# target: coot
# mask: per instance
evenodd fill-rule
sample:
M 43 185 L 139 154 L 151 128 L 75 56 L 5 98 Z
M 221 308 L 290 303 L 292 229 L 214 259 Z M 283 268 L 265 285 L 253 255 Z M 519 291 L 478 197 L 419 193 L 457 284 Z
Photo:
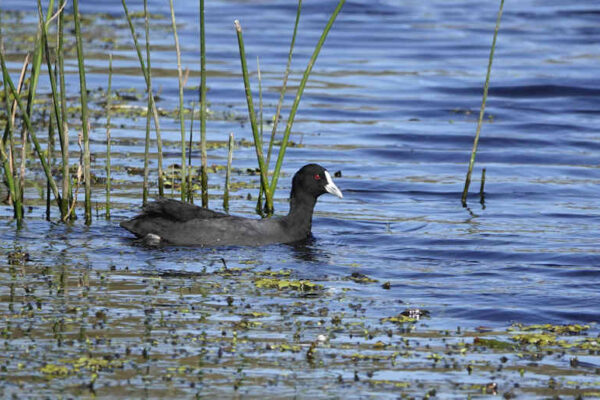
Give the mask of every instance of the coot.
M 312 215 L 318 197 L 327 192 L 342 198 L 342 193 L 334 183 L 328 171 L 318 164 L 308 164 L 301 168 L 293 177 L 290 198 L 290 210 L 287 216 L 258 219 L 251 219 L 233 216 L 203 208 L 172 199 L 160 198 L 144 207 L 141 214 L 129 220 L 121 222 L 120 226 L 152 243 L 164 243 L 173 245 L 204 246 L 248 245 L 255 246 L 273 243 L 293 243 L 309 237 L 311 233 Z

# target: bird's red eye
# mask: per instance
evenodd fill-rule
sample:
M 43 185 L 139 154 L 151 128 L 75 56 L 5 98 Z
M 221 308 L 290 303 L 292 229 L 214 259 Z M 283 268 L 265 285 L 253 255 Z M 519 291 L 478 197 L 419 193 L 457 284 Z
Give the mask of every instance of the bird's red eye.
M 314 177 L 315 180 L 320 180 L 321 178 L 322 177 L 318 174 L 315 174 Z

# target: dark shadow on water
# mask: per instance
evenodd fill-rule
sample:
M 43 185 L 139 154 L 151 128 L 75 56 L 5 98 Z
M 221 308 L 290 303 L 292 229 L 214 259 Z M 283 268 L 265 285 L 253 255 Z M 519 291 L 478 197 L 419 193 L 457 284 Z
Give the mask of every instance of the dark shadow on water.
M 318 241 L 312 234 L 309 237 L 301 241 L 284 245 L 290 248 L 292 256 L 299 261 L 303 262 L 318 263 L 323 263 L 330 259 L 330 254 L 323 248 L 318 247 Z

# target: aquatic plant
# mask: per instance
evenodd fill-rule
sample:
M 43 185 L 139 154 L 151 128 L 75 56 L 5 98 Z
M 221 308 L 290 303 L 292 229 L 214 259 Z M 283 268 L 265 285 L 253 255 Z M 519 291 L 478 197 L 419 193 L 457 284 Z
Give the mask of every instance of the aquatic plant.
M 15 150 L 13 134 L 13 124 L 12 111 L 16 106 L 16 100 L 11 103 L 9 89 L 7 84 L 3 84 L 4 98 L 6 109 L 6 122 L 4 134 L 0 138 L 0 161 L 2 162 L 5 181 L 8 187 L 9 193 L 8 200 L 13 206 L 13 214 L 19 228 L 22 225 L 23 211 L 19 189 L 20 185 L 15 174 L 14 161 L 13 157 Z M 0 56 L 4 56 L 4 44 L 2 31 L 1 14 L 0 16 Z M 27 54 L 19 83 L 19 94 L 21 90 L 21 85 L 27 64 L 30 57 Z M 2 67 L 3 81 L 6 81 L 7 71 Z M 8 141 L 8 155 L 6 148 L 6 141 Z
M 52 101 L 54 113 L 54 120 L 56 123 L 61 145 L 68 141 L 66 127 L 63 121 L 62 113 L 60 109 L 62 102 L 59 98 L 62 95 L 58 93 L 57 84 L 57 70 L 52 67 L 50 51 L 48 43 L 47 23 L 44 21 L 42 8 L 40 0 L 38 0 L 39 23 L 41 28 L 41 40 L 44 50 L 50 84 L 51 85 Z M 64 196 L 70 196 L 68 184 L 65 191 L 64 179 L 68 182 L 68 169 L 66 175 L 63 167 L 63 189 L 62 201 L 60 205 L 61 218 L 66 219 L 69 206 L 69 197 Z M 47 219 L 50 219 L 50 185 L 48 181 L 47 206 Z M 48 142 L 48 149 L 50 150 L 54 148 L 50 135 Z M 51 164 L 51 156 L 54 151 L 48 151 L 48 163 Z M 49 127 L 49 132 L 52 132 L 52 118 L 50 118 Z M 69 156 L 63 150 L 63 166 L 64 164 L 64 159 Z M 64 70 L 61 76 L 61 81 L 64 81 Z M 61 6 L 60 14 L 63 11 Z M 48 14 L 53 10 L 49 9 Z
M 230 133 L 229 137 L 228 148 L 228 155 L 227 162 L 225 183 L 224 187 L 223 202 L 223 208 L 227 213 L 229 209 L 229 199 L 230 183 L 232 162 L 234 145 L 234 134 Z
M 16 101 L 19 108 L 21 110 L 23 121 L 31 139 L 49 184 L 59 207 L 61 206 L 61 197 L 58 188 L 49 168 L 47 161 L 46 161 L 44 152 L 39 142 L 28 113 L 10 76 L 5 61 L 4 54 L 0 51 L 0 61 L 3 73 L 4 84 L 8 86 L 12 95 Z M 22 196 L 22 189 L 19 190 Z
M 481 106 L 474 140 L 467 173 L 461 199 L 463 207 L 466 207 L 467 203 L 467 195 L 471 180 L 471 176 L 475 160 L 482 123 L 484 114 L 488 91 L 489 83 L 497 36 L 499 29 L 503 8 L 504 0 L 500 0 L 500 5 L 497 17 L 488 63 L 486 77 L 483 92 L 482 102 Z
M 290 110 L 278 155 L 270 186 L 271 194 L 275 191 L 283 161 L 297 110 L 310 74 L 328 34 L 344 4 L 346 0 L 340 0 L 329 19 L 317 43 L 305 70 L 297 90 L 295 98 Z M 267 208 L 268 213 L 274 210 Z
M 83 141 L 83 159 L 84 177 L 85 199 L 85 222 L 88 226 L 92 221 L 91 192 L 91 159 L 89 141 L 89 125 L 87 93 L 83 48 L 81 32 L 79 10 L 78 6 L 79 0 L 73 0 L 73 7 L 75 26 L 75 31 L 77 54 L 80 83 L 81 111 L 81 117 Z
M 159 116 L 155 101 L 154 95 L 152 91 L 151 76 L 151 69 L 146 67 L 142 55 L 138 41 L 136 32 L 128 9 L 125 0 L 122 0 L 122 4 L 124 11 L 132 37 L 140 65 L 146 84 L 149 105 L 151 104 L 150 108 L 146 110 L 147 113 L 152 112 L 154 123 L 157 143 L 158 169 L 158 187 L 160 196 L 164 196 L 164 182 L 163 159 L 162 140 L 161 136 Z M 147 49 L 147 61 L 149 61 L 149 43 Z
M 186 201 L 187 191 L 187 178 L 186 145 L 185 133 L 184 112 L 184 92 L 183 94 L 184 83 L 183 72 L 181 64 L 181 54 L 178 35 L 177 32 L 175 15 L 173 3 L 173 0 L 169 1 L 170 6 L 172 26 L 176 54 L 178 77 L 179 112 L 178 114 L 180 123 L 181 143 L 181 174 L 182 176 L 180 188 L 180 196 L 182 201 Z
M 92 184 L 104 183 L 105 197 L 104 201 L 105 218 L 111 217 L 111 191 L 114 181 L 111 172 L 112 141 L 111 136 L 111 113 L 122 114 L 146 118 L 146 129 L 144 141 L 142 203 L 146 203 L 150 195 L 150 128 L 153 120 L 156 135 L 158 166 L 158 195 L 164 195 L 163 151 L 158 110 L 152 84 L 152 72 L 150 48 L 150 11 L 145 0 L 143 12 L 130 14 L 125 0 L 121 1 L 142 74 L 146 84 L 147 108 L 118 104 L 124 97 L 118 91 L 114 103 L 111 95 L 112 89 L 113 60 L 111 55 L 108 67 L 108 90 L 97 89 L 105 97 L 101 107 L 93 107 L 98 95 L 87 88 L 83 21 L 79 11 L 79 1 L 73 1 L 73 36 L 75 45 L 72 51 L 65 44 L 65 21 L 72 17 L 65 16 L 67 1 L 61 0 L 56 8 L 54 0 L 49 0 L 45 12 L 42 8 L 42 1 L 38 0 L 39 20 L 26 101 L 19 97 L 20 85 L 12 84 L 4 59 L 2 64 L 7 121 L 2 138 L 2 167 L 18 226 L 23 218 L 23 196 L 27 159 L 31 153 L 27 148 L 31 142 L 47 181 L 46 200 L 47 215 L 50 216 L 50 201 L 53 197 L 60 211 L 62 221 L 74 220 L 80 183 L 85 192 L 83 207 L 86 225 L 92 224 Z M 295 114 L 310 73 L 325 39 L 345 1 L 340 0 L 324 29 L 304 72 L 281 141 L 275 140 L 286 90 L 303 1 L 299 0 L 287 62 L 268 147 L 263 136 L 263 78 L 259 65 L 258 116 L 254 109 L 243 45 L 241 25 L 237 25 L 248 107 L 261 181 L 257 212 L 273 213 L 273 197 L 286 148 L 294 144 L 289 139 Z M 191 166 L 194 108 L 191 113 L 189 153 L 185 152 L 187 145 L 184 120 L 189 112 L 184 106 L 183 90 L 185 83 L 173 2 L 170 2 L 172 31 L 175 43 L 179 89 L 179 109 L 175 112 L 160 111 L 165 115 L 178 116 L 181 133 L 181 164 L 171 166 L 173 178 L 170 183 L 172 190 L 179 189 L 182 200 L 193 201 L 193 191 L 198 188 Z M 208 116 L 207 99 L 204 0 L 199 0 L 200 22 L 200 84 L 199 89 L 201 166 L 199 170 L 199 180 L 203 206 L 208 206 L 208 178 L 206 126 Z M 50 94 L 49 108 L 41 108 L 51 112 L 50 119 L 44 118 L 48 134 L 47 148 L 42 147 L 32 124 L 39 121 L 41 115 L 31 115 L 43 60 L 47 71 Z M 92 120 L 105 117 L 106 143 L 105 182 L 92 172 L 92 156 L 90 148 Z M 66 54 L 74 54 L 77 59 L 79 86 L 77 103 L 67 105 L 67 98 L 64 60 Z M 79 166 L 69 166 L 69 117 L 77 116 L 81 124 L 78 143 L 80 147 Z M 229 201 L 233 140 L 230 136 L 228 162 L 223 205 L 228 209 Z M 144 58 L 133 21 L 134 17 L 144 17 L 145 45 L 146 54 Z M 18 108 L 21 112 L 23 137 L 15 146 L 13 117 Z M 279 144 L 279 153 L 272 177 L 268 174 L 272 151 Z M 54 131 L 57 133 L 61 156 L 55 161 Z M 49 37 L 56 22 L 56 41 Z M 20 174 L 16 165 L 17 159 L 21 163 Z M 21 156 L 16 158 L 14 152 L 20 150 Z M 61 189 L 57 184 L 57 176 L 61 179 Z M 134 98 L 141 100 L 141 93 Z M 40 197 L 44 190 L 39 188 Z
M 110 219 L 110 203 L 111 181 L 111 106 L 112 103 L 111 99 L 112 79 L 112 52 L 109 56 L 108 83 L 106 97 L 106 163 L 105 167 L 106 175 L 106 192 L 105 215 L 105 219 Z
M 148 1 L 144 0 L 144 18 L 145 38 L 146 60 L 146 64 L 149 77 L 147 84 L 147 92 L 148 94 L 147 99 L 146 122 L 145 136 L 144 153 L 144 164 L 142 204 L 144 205 L 147 203 L 149 191 L 149 162 L 150 140 L 151 116 L 154 114 L 149 111 L 152 109 L 153 102 L 151 94 L 152 92 L 151 66 L 150 49 L 150 36 L 149 29 L 148 6 Z
M 241 25 L 239 21 L 235 19 L 234 23 L 237 34 L 239 49 L 241 65 L 247 103 L 249 118 L 251 125 L 255 148 L 260 171 L 261 182 L 261 186 L 266 198 L 267 209 L 272 209 L 272 196 L 268 182 L 267 171 L 267 167 L 263 156 L 262 143 L 257 125 L 252 97 L 252 93 L 249 81 L 248 72 Z
M 237 19 L 234 23 L 237 34 L 242 71 L 245 87 L 248 111 L 250 121 L 252 130 L 261 179 L 261 188 L 265 195 L 265 200 L 264 211 L 269 215 L 273 213 L 273 196 L 276 189 L 277 183 L 297 110 L 308 79 L 322 47 L 335 20 L 346 0 L 340 0 L 329 19 L 317 43 L 301 79 L 296 95 L 290 110 L 274 170 L 270 183 L 268 179 L 268 169 L 269 165 L 264 160 L 262 146 L 262 139 L 257 128 L 256 119 L 249 80 L 241 26 Z M 288 63 L 284 77 L 284 84 L 280 98 L 280 104 L 283 100 L 286 81 L 293 50 L 301 7 L 301 1 L 299 1 L 296 21 L 288 58 Z M 272 133 L 272 138 L 274 138 L 276 130 L 276 125 Z M 278 112 L 282 106 L 278 105 Z M 270 144 L 269 149 L 273 147 Z
M 207 106 L 206 99 L 207 88 L 206 85 L 206 53 L 205 30 L 204 0 L 199 0 L 200 26 L 200 58 L 201 78 L 199 91 L 200 109 L 200 137 L 201 159 L 201 189 L 202 207 L 208 207 L 208 183 L 207 160 L 206 135 Z

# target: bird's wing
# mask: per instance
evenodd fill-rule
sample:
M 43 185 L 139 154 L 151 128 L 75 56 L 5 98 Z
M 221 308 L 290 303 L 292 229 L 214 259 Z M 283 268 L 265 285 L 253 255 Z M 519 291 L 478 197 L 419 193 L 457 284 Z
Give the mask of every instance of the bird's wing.
M 160 197 L 156 199 L 154 202 L 146 204 L 143 208 L 143 215 L 148 216 L 161 216 L 183 222 L 189 221 L 193 219 L 211 219 L 229 217 L 229 215 L 224 213 L 213 211 L 211 210 L 175 200 Z

